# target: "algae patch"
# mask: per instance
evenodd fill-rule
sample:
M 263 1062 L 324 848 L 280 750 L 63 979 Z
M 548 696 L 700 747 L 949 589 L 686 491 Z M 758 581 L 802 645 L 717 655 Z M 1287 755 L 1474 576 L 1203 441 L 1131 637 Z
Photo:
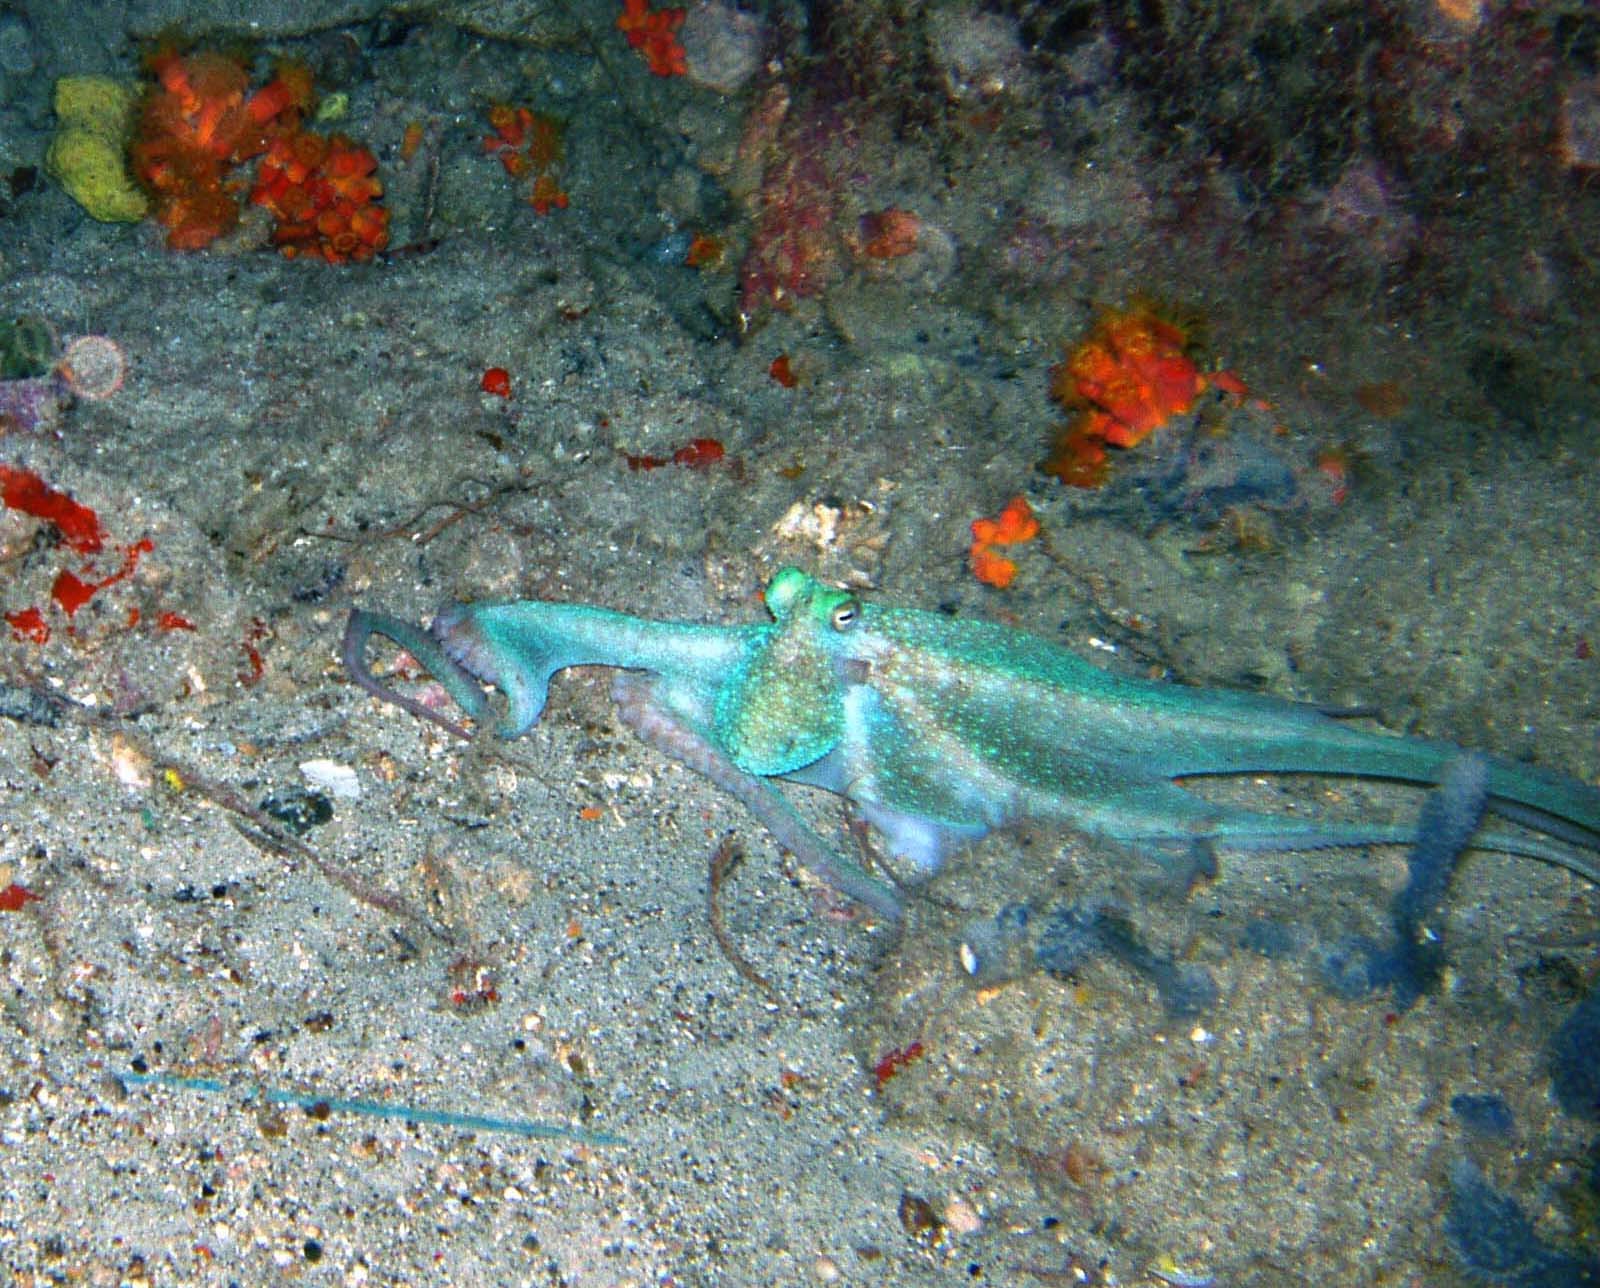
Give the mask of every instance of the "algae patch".
M 46 168 L 93 218 L 105 222 L 137 222 L 148 212 L 148 199 L 130 178 L 125 165 L 125 149 L 136 98 L 135 90 L 111 78 L 98 76 L 61 77 L 55 84 L 54 108 L 59 124 L 46 156 Z

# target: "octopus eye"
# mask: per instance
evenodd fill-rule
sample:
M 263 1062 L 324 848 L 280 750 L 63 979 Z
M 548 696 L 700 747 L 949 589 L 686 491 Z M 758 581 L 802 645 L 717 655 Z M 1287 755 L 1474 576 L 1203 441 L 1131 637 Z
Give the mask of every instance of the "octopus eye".
M 860 604 L 856 599 L 850 598 L 835 607 L 830 614 L 830 624 L 834 630 L 842 632 L 853 629 L 860 620 Z

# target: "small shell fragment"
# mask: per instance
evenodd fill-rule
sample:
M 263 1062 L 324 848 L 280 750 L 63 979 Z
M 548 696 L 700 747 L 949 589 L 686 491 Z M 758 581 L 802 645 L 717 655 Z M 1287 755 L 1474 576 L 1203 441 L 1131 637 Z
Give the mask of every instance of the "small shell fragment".
M 359 799 L 361 791 L 358 775 L 353 767 L 324 759 L 315 759 L 300 763 L 299 767 L 303 775 L 312 786 L 337 799 L 353 800 Z
M 1180 1266 L 1170 1254 L 1162 1254 L 1149 1268 L 1150 1274 L 1160 1281 L 1174 1288 L 1211 1288 L 1216 1282 L 1216 1277 Z
M 152 784 L 150 759 L 120 733 L 112 737 L 110 759 L 113 773 L 118 782 L 126 788 L 140 790 L 149 788 Z
M 982 1229 L 983 1220 L 971 1203 L 959 1196 L 953 1196 L 947 1201 L 943 1214 L 943 1219 L 947 1227 L 956 1235 L 969 1236 L 977 1233 Z

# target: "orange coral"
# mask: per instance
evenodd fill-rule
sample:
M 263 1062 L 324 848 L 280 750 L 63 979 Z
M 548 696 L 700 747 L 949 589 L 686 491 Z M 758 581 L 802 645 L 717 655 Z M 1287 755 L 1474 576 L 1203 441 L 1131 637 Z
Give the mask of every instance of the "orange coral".
M 1205 382 L 1187 353 L 1188 339 L 1184 331 L 1140 307 L 1126 312 L 1104 314 L 1089 337 L 1072 350 L 1065 361 L 1052 368 L 1051 394 L 1065 406 L 1084 408 L 1094 425 L 1093 434 L 1116 447 L 1131 448 L 1174 415 L 1190 411 Z
M 624 33 L 629 45 L 640 51 L 652 73 L 664 77 L 687 75 L 686 52 L 675 34 L 685 21 L 686 8 L 670 7 L 654 10 L 648 9 L 648 0 L 624 0 L 624 12 L 616 20 L 616 27 Z
M 969 567 L 976 579 L 987 585 L 1003 589 L 1009 587 L 1016 575 L 1018 570 L 1014 561 L 998 553 L 993 547 L 976 542 L 969 551 Z
M 971 523 L 973 542 L 969 552 L 969 568 L 979 581 L 997 588 L 1009 587 L 1017 572 L 1016 563 L 996 551 L 995 546 L 1022 544 L 1032 540 L 1039 534 L 1040 525 L 1025 497 L 1018 495 L 1010 500 L 996 519 L 980 518 Z
M 685 264 L 691 267 L 703 269 L 714 269 L 722 267 L 726 254 L 726 246 L 723 239 L 710 234 L 696 234 L 692 240 L 685 257 Z
M 997 519 L 980 518 L 971 524 L 974 541 L 985 544 L 1018 544 L 1033 540 L 1040 532 L 1040 526 L 1025 496 L 1018 495 L 1008 502 Z
M 1053 442 L 1050 455 L 1039 467 L 1041 471 L 1054 476 L 1066 485 L 1089 489 L 1101 486 L 1109 474 L 1109 462 L 1103 439 L 1088 431 L 1084 423 L 1085 417 L 1060 429 Z
M 784 388 L 794 388 L 798 383 L 798 377 L 794 371 L 790 357 L 787 353 L 782 353 L 773 359 L 768 369 L 769 377 Z
M 295 65 L 280 66 L 269 84 L 247 98 L 248 72 L 236 59 L 205 50 L 184 56 L 165 49 L 149 63 L 158 81 L 145 96 L 131 154 L 134 174 L 154 197 L 155 217 L 168 231 L 168 245 L 175 249 L 200 249 L 237 224 L 238 202 L 225 181 L 232 167 L 262 152 L 277 131 L 294 128 L 311 97 L 311 73 Z
M 1070 351 L 1064 361 L 1051 368 L 1051 396 L 1078 416 L 1060 432 L 1043 470 L 1074 486 L 1093 487 L 1104 481 L 1107 463 L 1104 445 L 1130 449 L 1174 416 L 1190 411 L 1201 393 L 1212 385 L 1240 398 L 1247 392 L 1241 380 L 1231 372 L 1202 373 L 1189 354 L 1190 338 L 1182 328 L 1157 316 L 1147 305 L 1137 305 L 1125 311 L 1108 311 L 1099 318 L 1089 336 Z
M 324 136 L 307 131 L 276 137 L 267 150 L 250 200 L 268 209 L 279 223 L 272 238 L 287 258 L 306 256 L 337 264 L 351 260 L 366 261 L 387 244 L 388 210 L 374 203 L 382 196 L 382 184 L 375 176 L 377 163 L 373 153 L 341 135 Z

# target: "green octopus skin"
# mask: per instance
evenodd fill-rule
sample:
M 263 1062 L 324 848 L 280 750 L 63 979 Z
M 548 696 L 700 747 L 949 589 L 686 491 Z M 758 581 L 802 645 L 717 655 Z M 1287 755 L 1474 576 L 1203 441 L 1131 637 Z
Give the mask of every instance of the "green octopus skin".
M 580 664 L 649 672 L 648 683 L 619 684 L 625 718 L 650 741 L 734 793 L 817 875 L 888 918 L 901 914 L 902 895 L 835 852 L 810 830 L 773 784 L 783 779 L 843 795 L 883 834 L 891 851 L 932 872 L 953 846 L 1023 820 L 1060 821 L 1135 847 L 1297 849 L 1416 842 L 1416 826 L 1325 822 L 1216 804 L 1191 794 L 1175 780 L 1208 775 L 1309 772 L 1438 784 L 1464 752 L 1454 744 L 1361 730 L 1316 707 L 1264 696 L 1118 677 L 1041 638 L 1000 625 L 868 602 L 790 567 L 775 573 L 764 594 L 773 622 L 731 627 L 661 622 L 596 607 L 537 600 L 457 605 L 438 616 L 429 632 L 398 619 L 356 609 L 346 630 L 344 656 L 348 672 L 365 689 L 464 735 L 461 726 L 379 685 L 365 665 L 367 642 L 378 633 L 409 649 L 474 719 L 487 710 L 481 683 L 498 687 L 510 701 L 500 736 L 516 738 L 538 721 L 553 673 Z M 1556 863 L 1599 883 L 1600 868 L 1579 851 L 1600 852 L 1600 792 L 1577 780 L 1488 757 L 1488 809 L 1552 839 L 1489 829 L 1472 838 L 1477 846 Z

